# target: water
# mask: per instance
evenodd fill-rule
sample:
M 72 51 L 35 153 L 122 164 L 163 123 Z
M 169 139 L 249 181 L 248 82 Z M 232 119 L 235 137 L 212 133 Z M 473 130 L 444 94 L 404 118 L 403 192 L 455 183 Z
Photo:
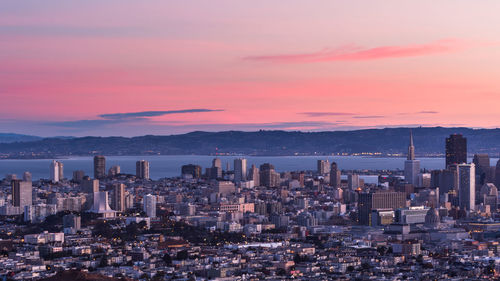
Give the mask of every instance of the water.
M 251 157 L 246 157 L 248 169 L 253 164 L 258 166 L 264 163 L 269 163 L 273 164 L 278 172 L 302 170 L 316 170 L 317 164 L 317 160 L 326 159 L 337 162 L 340 169 L 351 170 L 356 169 L 381 170 L 385 169 L 390 170 L 403 169 L 405 158 L 389 158 L 369 157 L 347 156 L 329 157 L 319 156 L 285 156 Z M 106 157 L 106 165 L 107 169 L 114 165 L 120 165 L 122 173 L 135 174 L 135 161 L 143 159 L 150 162 L 150 175 L 152 179 L 156 179 L 164 177 L 174 177 L 180 175 L 181 166 L 187 164 L 196 164 L 202 166 L 203 168 L 210 167 L 213 156 L 183 155 L 179 156 L 110 156 Z M 16 174 L 20 178 L 25 171 L 31 172 L 34 180 L 42 178 L 49 178 L 50 174 L 49 169 L 51 160 L 47 159 L 32 159 L 26 160 L 22 159 L 4 159 L 0 161 L 0 177 L 7 174 Z M 64 174 L 66 178 L 71 178 L 74 170 L 84 170 L 87 175 L 93 176 L 93 157 L 72 157 L 65 159 L 59 159 L 64 165 Z M 418 158 L 421 162 L 421 168 L 432 170 L 435 169 L 443 169 L 445 164 L 444 158 Z M 228 162 L 231 170 L 236 156 L 220 156 L 224 171 Z M 496 165 L 497 158 L 491 158 L 491 166 Z M 372 182 L 373 179 L 366 178 L 367 182 Z

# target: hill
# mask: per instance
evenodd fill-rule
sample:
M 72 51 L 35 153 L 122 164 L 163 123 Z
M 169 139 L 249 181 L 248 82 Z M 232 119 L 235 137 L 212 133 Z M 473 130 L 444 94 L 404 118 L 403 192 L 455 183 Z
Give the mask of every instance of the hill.
M 364 130 L 320 132 L 262 131 L 250 132 L 235 131 L 213 132 L 194 132 L 180 135 L 158 136 L 152 135 L 128 138 L 124 137 L 102 137 L 58 138 L 48 138 L 36 141 L 9 143 L 0 144 L 0 154 L 4 157 L 24 158 L 45 157 L 49 158 L 61 156 L 102 154 L 107 155 L 181 155 L 185 154 L 208 155 L 218 153 L 254 155 L 294 155 L 299 154 L 312 155 L 316 154 L 378 152 L 384 154 L 406 153 L 409 137 L 410 128 L 385 128 Z M 468 153 L 487 153 L 493 156 L 498 156 L 500 151 L 500 129 L 445 128 L 441 127 L 412 128 L 413 131 L 417 156 L 444 154 L 445 138 L 451 134 L 458 133 L 463 134 L 468 140 Z

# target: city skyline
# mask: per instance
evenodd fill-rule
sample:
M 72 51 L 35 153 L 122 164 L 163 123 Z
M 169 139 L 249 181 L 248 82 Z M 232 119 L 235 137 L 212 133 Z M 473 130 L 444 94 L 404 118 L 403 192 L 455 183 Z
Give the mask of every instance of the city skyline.
M 117 135 L 174 134 L 200 130 L 208 131 L 273 129 L 315 131 L 369 128 L 431 126 L 500 127 L 497 109 L 500 99 L 496 78 L 500 72 L 497 34 L 500 21 L 496 14 L 500 4 L 494 1 L 475 3 L 445 1 L 438 4 L 430 1 L 409 2 L 391 1 L 385 5 L 355 1 L 321 1 L 317 6 L 301 0 L 287 4 L 263 2 L 241 3 L 222 1 L 217 5 L 207 1 L 184 3 L 113 1 L 76 3 L 23 1 L 0 3 L 0 33 L 4 39 L 0 45 L 0 94 L 2 101 L 0 120 L 2 131 L 46 136 L 63 135 Z

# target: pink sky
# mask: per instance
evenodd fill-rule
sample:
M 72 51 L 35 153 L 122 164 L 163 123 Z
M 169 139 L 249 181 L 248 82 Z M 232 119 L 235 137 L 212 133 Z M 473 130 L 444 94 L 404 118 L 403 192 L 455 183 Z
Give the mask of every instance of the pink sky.
M 375 1 L 288 1 L 285 6 L 282 1 L 105 1 L 31 1 L 4 1 L 0 3 L 0 131 L 50 136 L 57 135 L 114 135 L 173 134 L 199 130 L 245 130 L 276 129 L 313 131 L 404 126 L 437 126 L 500 127 L 500 39 L 500 22 L 498 1 Z M 105 114 L 124 113 L 111 118 Z

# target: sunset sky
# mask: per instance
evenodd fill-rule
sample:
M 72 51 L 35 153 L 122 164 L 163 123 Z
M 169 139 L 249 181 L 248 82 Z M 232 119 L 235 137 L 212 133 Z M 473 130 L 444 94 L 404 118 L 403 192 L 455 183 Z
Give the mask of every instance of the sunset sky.
M 500 0 L 467 1 L 458 0 L 428 1 L 387 0 L 383 1 L 294 1 L 258 1 L 213 0 L 159 1 L 95 0 L 69 1 L 35 0 L 29 1 L 7 0 L 0 2 L 0 131 L 49 136 L 176 134 L 198 130 L 210 131 L 275 129 L 312 131 L 409 126 L 460 126 L 490 128 L 500 125 Z

